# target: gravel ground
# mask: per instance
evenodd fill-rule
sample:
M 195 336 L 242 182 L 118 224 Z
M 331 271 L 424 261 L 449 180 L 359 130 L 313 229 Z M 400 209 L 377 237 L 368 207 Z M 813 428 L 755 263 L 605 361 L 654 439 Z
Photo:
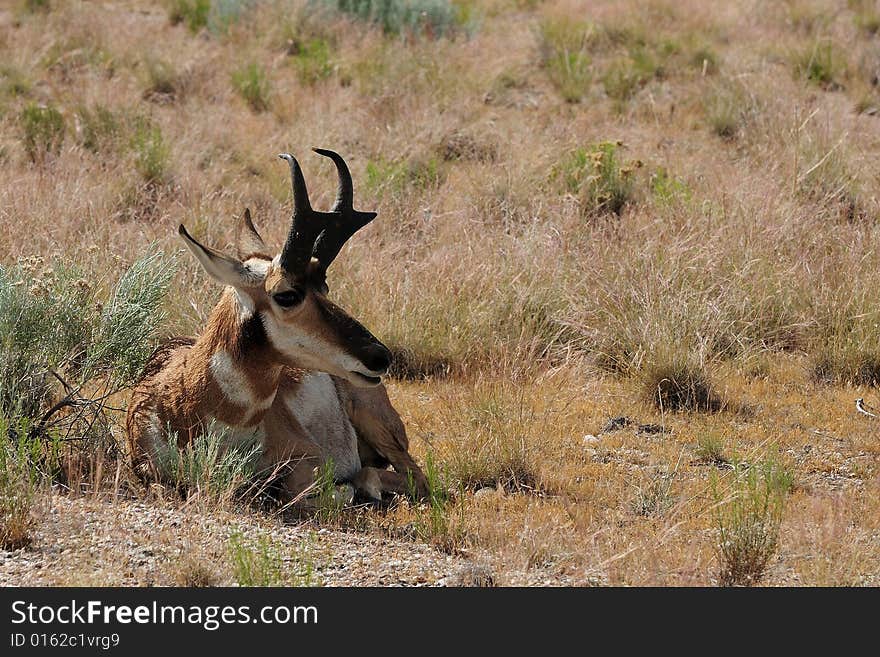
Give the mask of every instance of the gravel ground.
M 166 507 L 126 500 L 109 501 L 53 495 L 45 501 L 30 547 L 12 552 L 0 550 L 0 586 L 73 585 L 145 586 L 190 584 L 194 573 L 201 573 L 213 585 L 235 585 L 235 580 L 229 557 L 229 536 L 237 530 L 246 544 L 256 545 L 260 537 L 269 537 L 282 560 L 282 574 L 288 582 L 300 582 L 308 564 L 314 573 L 311 583 L 329 586 L 429 586 L 467 582 L 469 573 L 480 573 L 479 567 L 462 557 L 446 555 L 425 544 L 386 538 L 376 533 L 359 533 L 316 528 L 308 524 L 286 524 L 258 513 L 253 514 Z

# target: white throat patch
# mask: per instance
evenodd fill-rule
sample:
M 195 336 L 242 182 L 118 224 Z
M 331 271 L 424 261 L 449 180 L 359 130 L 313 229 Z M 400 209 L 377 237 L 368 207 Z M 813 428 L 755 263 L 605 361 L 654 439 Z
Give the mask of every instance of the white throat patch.
M 228 352 L 222 350 L 214 353 L 210 361 L 210 371 L 220 390 L 227 400 L 244 410 L 243 423 L 254 416 L 258 412 L 268 409 L 274 401 L 275 392 L 268 398 L 258 398 L 244 373 L 236 364 Z

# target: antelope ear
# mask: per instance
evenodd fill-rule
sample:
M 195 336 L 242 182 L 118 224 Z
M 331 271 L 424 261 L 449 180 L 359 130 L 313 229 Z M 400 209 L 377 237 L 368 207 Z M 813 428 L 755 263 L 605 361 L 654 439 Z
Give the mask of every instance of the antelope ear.
M 268 248 L 265 244 L 254 225 L 251 218 L 250 208 L 246 208 L 239 224 L 237 239 L 237 248 L 240 258 L 244 261 L 255 256 L 262 256 L 268 259 L 272 258 Z
M 259 272 L 252 271 L 240 261 L 209 247 L 204 246 L 193 238 L 181 223 L 178 231 L 190 251 L 194 254 L 208 274 L 218 282 L 238 288 L 247 288 L 261 285 L 263 277 Z

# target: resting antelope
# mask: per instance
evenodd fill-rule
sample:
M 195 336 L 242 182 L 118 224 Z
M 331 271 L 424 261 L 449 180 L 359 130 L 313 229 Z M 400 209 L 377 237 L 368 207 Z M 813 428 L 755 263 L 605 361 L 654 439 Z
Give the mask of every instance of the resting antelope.
M 285 500 L 298 499 L 315 480 L 315 468 L 331 461 L 337 482 L 350 481 L 361 495 L 376 501 L 386 492 L 406 493 L 414 485 L 418 494 L 425 495 L 428 482 L 409 453 L 405 429 L 380 380 L 392 361 L 389 350 L 364 327 L 327 298 L 326 272 L 346 241 L 377 214 L 353 210 L 353 183 L 346 162 L 335 152 L 315 148 L 316 152 L 333 160 L 338 172 L 338 195 L 330 213 L 312 210 L 301 168 L 291 154 L 281 154 L 290 166 L 294 203 L 291 227 L 281 253 L 274 258 L 252 223 L 249 210 L 244 211 L 238 259 L 198 243 L 181 224 L 178 232 L 210 277 L 227 286 L 199 338 L 172 341 L 154 353 L 134 391 L 127 416 L 127 432 L 135 466 L 142 475 L 159 477 L 162 452 L 169 449 L 168 436 L 176 434 L 178 449 L 194 439 L 213 421 L 229 428 L 230 440 L 254 437 L 262 443 L 262 470 L 278 472 Z

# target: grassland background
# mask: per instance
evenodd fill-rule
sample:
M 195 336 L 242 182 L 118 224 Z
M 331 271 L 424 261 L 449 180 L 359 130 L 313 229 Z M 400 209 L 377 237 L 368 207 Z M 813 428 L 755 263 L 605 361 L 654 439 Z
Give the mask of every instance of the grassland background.
M 290 205 L 287 172 L 274 155 L 286 149 L 301 158 L 315 207 L 329 206 L 336 186 L 332 167 L 308 150 L 315 145 L 344 153 L 354 173 L 357 207 L 379 210 L 379 219 L 350 242 L 332 270 L 331 294 L 398 354 L 398 377 L 388 385 L 422 463 L 430 455 L 456 495 L 416 539 L 480 558 L 503 583 L 506 570 L 536 570 L 568 581 L 625 584 L 708 584 L 724 580 L 723 530 L 748 486 L 732 463 L 783 470 L 791 480 L 771 492 L 777 508 L 751 510 L 780 529 L 762 583 L 875 584 L 880 570 L 880 495 L 877 424 L 854 409 L 855 398 L 875 399 L 880 370 L 880 256 L 877 252 L 880 118 L 880 10 L 873 2 L 745 1 L 734 2 L 461 0 L 434 22 L 399 32 L 327 9 L 332 3 L 216 2 L 201 25 L 186 2 L 72 2 L 10 2 L 0 7 L 0 261 L 6 266 L 32 256 L 74 260 L 97 285 L 106 285 L 154 243 L 167 254 L 181 250 L 174 228 L 182 222 L 207 243 L 231 248 L 236 218 L 247 205 L 268 242 L 282 244 Z M 194 333 L 200 328 L 219 292 L 191 259 L 182 258 L 170 292 L 165 333 Z M 360 530 L 405 535 L 425 512 L 405 504 L 357 523 Z M 623 415 L 668 427 L 672 433 L 646 434 L 628 428 L 592 438 L 610 417 Z

